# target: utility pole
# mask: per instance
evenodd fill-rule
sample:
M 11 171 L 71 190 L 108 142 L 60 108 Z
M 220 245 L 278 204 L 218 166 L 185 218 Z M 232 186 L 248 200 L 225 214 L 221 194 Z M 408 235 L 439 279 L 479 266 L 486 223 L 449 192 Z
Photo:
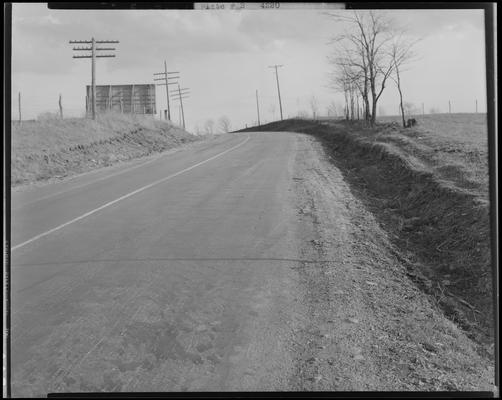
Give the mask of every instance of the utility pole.
M 183 98 L 181 94 L 180 86 L 178 83 L 178 92 L 180 101 L 181 111 L 183 123 L 183 129 L 185 129 L 185 120 L 184 115 L 183 102 L 182 100 Z
M 451 115 L 451 103 L 449 99 L 448 103 L 449 107 L 449 112 Z
M 284 65 L 272 65 L 274 66 L 269 66 L 269 68 L 275 68 L 276 78 L 277 85 L 278 95 L 280 110 L 281 120 L 283 120 L 283 115 L 281 98 L 280 91 L 278 75 L 278 67 L 282 67 Z
M 60 118 L 63 119 L 63 112 L 62 101 L 62 97 L 60 93 L 59 96 L 59 106 L 60 114 Z
M 180 88 L 180 86 L 178 83 L 178 93 L 173 95 L 172 94 L 172 99 L 175 100 L 179 100 L 180 102 L 180 109 L 181 113 L 180 114 L 182 118 L 182 124 L 184 130 L 186 126 L 185 123 L 184 111 L 183 102 L 182 100 L 188 98 L 189 96 L 189 92 L 190 88 Z
M 476 108 L 476 113 L 478 113 L 478 101 L 476 98 L 475 103 L 476 107 L 475 110 Z
M 170 108 L 169 95 L 169 85 L 176 84 L 178 83 L 176 82 L 169 82 L 169 79 L 179 79 L 179 76 L 171 77 L 168 76 L 171 74 L 178 74 L 180 73 L 176 71 L 170 72 L 168 72 L 167 67 L 167 63 L 168 62 L 164 61 L 164 72 L 154 73 L 154 81 L 162 81 L 165 83 L 159 83 L 156 85 L 165 85 L 166 87 L 167 110 L 167 120 L 171 120 Z
M 422 103 L 422 115 L 424 116 L 425 115 L 424 108 L 424 103 Z
M 258 94 L 258 90 L 256 90 L 256 100 L 257 112 L 258 122 L 258 126 L 260 126 L 260 118 L 259 109 Z
M 109 47 L 96 47 L 96 44 L 103 44 L 120 43 L 116 40 L 96 40 L 92 37 L 91 40 L 77 41 L 69 41 L 70 44 L 84 44 L 91 45 L 91 47 L 74 47 L 73 50 L 76 51 L 89 51 L 92 53 L 81 56 L 73 55 L 73 58 L 92 58 L 91 67 L 91 97 L 92 97 L 91 101 L 92 119 L 95 120 L 96 118 L 96 90 L 95 67 L 95 62 L 96 58 L 115 57 L 115 54 L 101 54 L 96 51 L 113 51 L 117 49 Z

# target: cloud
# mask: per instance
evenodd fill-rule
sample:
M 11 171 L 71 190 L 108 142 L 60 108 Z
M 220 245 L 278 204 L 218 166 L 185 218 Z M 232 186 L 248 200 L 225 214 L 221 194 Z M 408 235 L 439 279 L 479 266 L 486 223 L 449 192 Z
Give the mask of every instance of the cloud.
M 296 98 L 307 99 L 315 92 L 323 104 L 331 101 L 333 92 L 326 89 L 326 73 L 329 69 L 326 58 L 331 49 L 325 43 L 342 28 L 335 21 L 314 10 L 269 12 L 253 11 L 220 12 L 216 11 L 154 10 L 49 10 L 45 4 L 17 4 L 13 5 L 12 81 L 17 90 L 22 91 L 28 105 L 44 107 L 55 102 L 58 93 L 47 94 L 50 89 L 62 91 L 67 107 L 82 107 L 85 86 L 90 80 L 90 60 L 73 60 L 70 39 L 118 39 L 116 59 L 99 59 L 97 74 L 98 84 L 110 83 L 151 82 L 152 73 L 162 71 L 164 59 L 170 68 L 182 71 L 182 82 L 193 89 L 193 95 L 187 103 L 187 115 L 196 118 L 216 118 L 223 113 L 236 120 L 248 121 L 254 114 L 255 89 L 259 90 L 264 109 L 276 99 L 275 76 L 268 66 L 276 63 L 285 65 L 280 72 L 281 92 L 287 114 L 304 104 L 295 104 Z M 472 74 L 480 75 L 479 81 L 485 78 L 479 64 L 484 62 L 477 49 L 483 44 L 483 11 L 469 10 L 399 10 L 388 13 L 408 29 L 410 34 L 425 37 L 418 47 L 420 60 L 411 65 L 405 76 L 410 95 L 427 104 L 440 101 L 446 88 L 454 87 L 474 93 L 481 84 L 472 78 Z M 385 107 L 395 104 L 394 91 L 389 89 Z M 166 98 L 159 86 L 159 110 Z
M 72 69 L 70 39 L 90 39 L 94 34 L 98 40 L 117 39 L 121 41 L 117 48 L 117 59 L 121 58 L 118 68 L 138 68 L 157 61 L 159 56 L 173 60 L 199 57 L 205 54 L 215 56 L 221 53 L 239 53 L 259 50 L 259 46 L 251 35 L 238 31 L 237 27 L 242 17 L 239 13 L 219 13 L 171 11 L 140 11 L 134 10 L 92 11 L 50 10 L 44 7 L 23 5 L 15 10 L 13 21 L 13 70 L 21 72 L 37 71 L 44 74 L 68 72 Z

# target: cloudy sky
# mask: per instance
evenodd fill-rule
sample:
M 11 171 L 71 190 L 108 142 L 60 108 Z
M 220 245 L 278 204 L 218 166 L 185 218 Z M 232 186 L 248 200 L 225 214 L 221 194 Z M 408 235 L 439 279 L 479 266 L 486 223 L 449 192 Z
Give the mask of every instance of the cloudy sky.
M 256 121 L 255 89 L 259 91 L 261 119 L 267 121 L 279 118 L 275 75 L 268 65 L 283 64 L 279 71 L 284 117 L 293 116 L 304 110 L 310 112 L 310 99 L 315 96 L 324 115 L 330 102 L 335 101 L 341 109 L 343 96 L 329 87 L 330 65 L 327 58 L 332 51 L 328 40 L 344 28 L 319 10 L 219 11 L 142 10 L 86 11 L 49 10 L 44 3 L 13 4 L 12 37 L 12 93 L 13 115 L 17 119 L 17 93 L 22 92 L 23 118 L 30 119 L 41 113 L 58 110 L 58 97 L 61 92 L 66 115 L 82 115 L 85 109 L 85 85 L 90 84 L 90 59 L 73 59 L 69 40 L 118 39 L 116 58 L 97 60 L 97 84 L 132 84 L 153 83 L 153 73 L 162 71 L 165 59 L 170 70 L 181 71 L 181 86 L 191 88 L 191 97 L 184 102 L 188 129 L 194 131 L 208 119 L 216 120 L 223 115 L 228 116 L 236 129 Z M 424 102 L 426 111 L 433 107 L 446 113 L 449 99 L 455 112 L 473 112 L 477 98 L 480 112 L 486 111 L 484 27 L 482 10 L 403 10 L 386 12 L 409 29 L 409 35 L 422 38 L 416 48 L 417 58 L 403 75 L 405 100 L 421 106 Z M 396 114 L 398 101 L 396 89 L 390 83 L 381 99 L 381 111 L 388 115 Z M 157 87 L 157 109 L 166 108 L 165 87 Z M 173 106 L 173 120 L 177 121 L 178 109 Z

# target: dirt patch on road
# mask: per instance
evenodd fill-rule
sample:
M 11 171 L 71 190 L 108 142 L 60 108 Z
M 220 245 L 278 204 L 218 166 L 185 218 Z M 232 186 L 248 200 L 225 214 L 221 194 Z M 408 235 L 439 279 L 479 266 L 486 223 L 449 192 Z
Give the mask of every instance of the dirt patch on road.
M 477 344 L 470 339 L 453 323 L 444 316 L 441 309 L 409 279 L 409 274 L 389 236 L 380 226 L 374 216 L 352 193 L 340 170 L 333 165 L 319 142 L 310 136 L 301 135 L 293 181 L 298 200 L 297 206 L 303 237 L 302 258 L 320 261 L 316 263 L 305 263 L 297 268 L 303 283 L 302 303 L 309 305 L 309 322 L 298 336 L 296 348 L 296 373 L 291 380 L 291 386 L 298 390 L 329 390 L 333 391 L 368 390 L 438 391 L 491 390 L 494 383 L 493 362 L 480 354 Z

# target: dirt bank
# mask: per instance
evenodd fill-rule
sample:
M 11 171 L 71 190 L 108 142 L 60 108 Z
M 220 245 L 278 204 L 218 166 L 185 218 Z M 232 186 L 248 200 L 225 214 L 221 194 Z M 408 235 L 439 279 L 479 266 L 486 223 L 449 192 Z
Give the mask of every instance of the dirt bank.
M 382 228 L 375 217 L 354 194 L 341 171 L 331 162 L 329 154 L 314 137 L 306 135 L 299 138 L 294 179 L 302 237 L 302 258 L 321 261 L 317 263 L 305 263 L 298 268 L 303 289 L 300 295 L 301 303 L 308 305 L 308 319 L 296 341 L 296 374 L 292 380 L 292 387 L 299 390 L 322 390 L 339 391 L 366 390 L 442 391 L 491 390 L 494 380 L 493 361 L 457 326 L 446 318 L 434 300 L 418 288 L 409 278 L 409 274 L 395 248 L 391 235 Z
M 473 338 L 486 345 L 480 348 L 493 355 L 493 308 L 489 205 L 483 194 L 488 191 L 473 190 L 440 176 L 423 162 L 418 151 L 412 155 L 397 144 L 401 132 L 393 125 L 381 125 L 376 131 L 342 122 L 323 124 L 298 120 L 289 120 L 263 126 L 261 130 L 290 130 L 310 134 L 321 140 L 331 160 L 340 170 L 355 196 L 374 214 L 381 226 L 388 234 L 396 255 L 406 267 L 408 276 L 426 293 L 433 297 L 446 315 L 465 330 Z M 386 140 L 382 133 L 393 136 L 393 140 Z
M 167 122 L 139 116 L 133 116 L 121 114 L 102 115 L 95 121 L 87 119 L 75 119 L 36 121 L 30 121 L 12 125 L 12 147 L 11 182 L 13 186 L 69 176 L 124 161 L 142 157 L 154 153 L 159 153 L 186 143 L 201 139 Z

